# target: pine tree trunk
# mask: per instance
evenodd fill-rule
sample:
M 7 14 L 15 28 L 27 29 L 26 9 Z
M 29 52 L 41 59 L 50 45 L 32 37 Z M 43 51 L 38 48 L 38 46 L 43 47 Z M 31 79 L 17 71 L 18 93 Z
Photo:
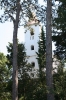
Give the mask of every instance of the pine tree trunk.
M 18 26 L 19 22 L 20 8 L 20 0 L 16 0 L 17 5 L 16 3 L 17 6 L 16 19 L 14 23 L 14 27 L 13 38 L 13 75 L 12 78 L 13 76 L 13 80 L 12 93 L 12 100 L 18 100 L 18 72 L 17 59 L 17 38 Z
M 53 82 L 52 69 L 52 38 L 51 25 L 51 8 L 52 0 L 47 0 L 47 9 L 46 22 L 47 20 L 46 25 L 46 76 L 47 90 L 48 90 L 47 95 L 47 100 L 54 100 L 53 87 Z

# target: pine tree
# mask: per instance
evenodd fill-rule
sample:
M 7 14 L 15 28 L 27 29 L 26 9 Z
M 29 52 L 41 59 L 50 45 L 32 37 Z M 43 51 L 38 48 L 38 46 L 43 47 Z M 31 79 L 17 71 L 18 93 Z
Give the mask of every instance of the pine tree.
M 43 75 L 42 74 L 44 73 L 43 70 L 44 69 L 46 64 L 45 63 L 46 59 L 45 61 L 46 57 L 45 59 L 46 51 L 45 38 L 45 34 L 42 26 L 40 37 L 39 35 L 38 49 L 37 56 L 37 57 L 39 68 L 39 77 L 42 82 L 42 79 Z
M 54 100 L 54 95 L 53 91 L 54 91 L 53 85 L 53 81 L 52 68 L 52 34 L 51 27 L 52 29 L 51 24 L 51 19 L 52 15 L 51 17 L 52 13 L 52 0 L 47 0 L 47 7 L 46 14 L 47 12 L 46 17 L 46 77 L 47 91 L 48 91 L 47 94 L 47 100 Z
M 26 68 L 27 61 L 25 60 L 26 56 L 26 54 L 24 44 L 18 42 L 17 44 L 18 48 L 17 59 L 18 57 L 17 61 L 18 69 L 18 73 L 19 75 L 18 76 L 19 80 L 22 80 L 23 76 L 22 78 L 23 73 L 24 75 L 23 70 L 25 70 L 29 67 Z M 13 57 L 13 44 L 9 42 L 7 48 L 8 53 L 6 57 L 7 57 L 8 61 L 6 63 L 10 71 L 12 69 Z
M 37 95 L 41 96 L 37 99 L 41 99 L 44 100 L 45 99 L 46 100 L 47 99 L 46 92 L 46 71 L 45 73 L 46 69 L 46 43 L 45 34 L 43 26 L 42 25 L 40 36 L 39 34 L 38 48 L 38 52 L 35 54 L 37 54 L 38 68 L 39 66 L 38 73 L 39 80 L 38 85 L 36 95 L 38 97 Z M 39 90 L 38 88 L 39 86 L 40 88 Z

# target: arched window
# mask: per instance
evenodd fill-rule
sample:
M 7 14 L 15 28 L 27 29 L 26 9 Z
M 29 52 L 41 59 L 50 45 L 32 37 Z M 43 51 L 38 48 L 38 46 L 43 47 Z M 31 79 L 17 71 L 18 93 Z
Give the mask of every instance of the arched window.
M 31 63 L 32 67 L 35 67 L 35 62 L 33 62 Z
M 34 50 L 34 45 L 31 45 L 31 50 Z
M 32 27 L 30 30 L 31 37 L 33 34 L 34 36 L 34 31 Z

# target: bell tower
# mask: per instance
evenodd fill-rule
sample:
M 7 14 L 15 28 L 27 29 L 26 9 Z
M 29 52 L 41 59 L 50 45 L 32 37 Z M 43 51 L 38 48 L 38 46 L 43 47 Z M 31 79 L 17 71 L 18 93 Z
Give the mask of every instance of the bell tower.
M 28 63 L 32 64 L 34 70 L 35 68 L 35 70 L 38 69 L 38 62 L 36 58 L 37 58 L 36 52 L 38 52 L 38 46 L 39 36 L 41 32 L 41 26 L 39 22 L 36 18 L 32 19 L 25 25 L 25 45 L 27 57 L 26 58 L 28 62 Z

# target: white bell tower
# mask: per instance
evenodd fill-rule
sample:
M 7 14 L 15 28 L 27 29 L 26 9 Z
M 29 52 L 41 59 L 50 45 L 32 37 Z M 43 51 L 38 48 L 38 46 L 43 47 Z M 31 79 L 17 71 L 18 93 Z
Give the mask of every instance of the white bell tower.
M 38 20 L 36 19 L 34 20 L 32 20 L 28 22 L 25 26 L 25 45 L 27 57 L 26 57 L 28 61 L 28 63 L 32 64 L 32 66 L 36 69 L 38 69 L 38 62 L 36 58 L 37 58 L 36 52 L 38 52 L 38 46 L 39 36 L 41 32 L 41 26 Z

